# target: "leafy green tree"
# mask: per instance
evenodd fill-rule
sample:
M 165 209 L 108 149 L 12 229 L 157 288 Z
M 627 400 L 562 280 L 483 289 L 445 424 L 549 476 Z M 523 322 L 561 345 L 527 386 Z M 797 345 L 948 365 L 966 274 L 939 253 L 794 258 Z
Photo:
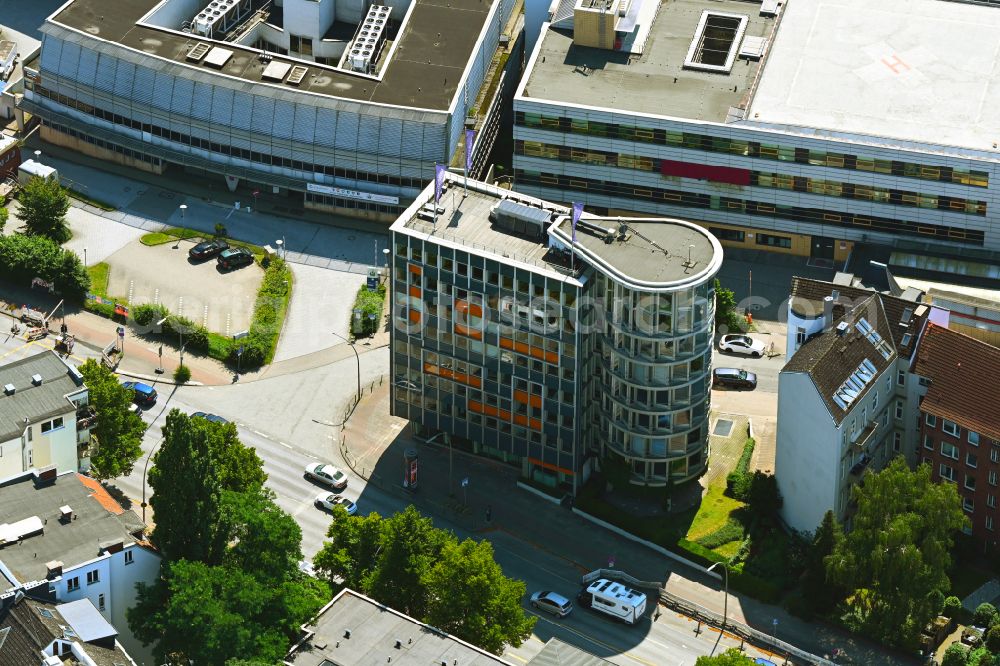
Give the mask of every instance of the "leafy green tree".
M 136 461 L 142 456 L 141 442 L 146 426 L 142 419 L 131 411 L 132 392 L 121 384 L 116 375 L 101 364 L 90 358 L 79 367 L 89 393 L 89 403 L 95 410 L 96 422 L 91 431 L 91 436 L 95 440 L 91 456 L 92 474 L 97 479 L 109 479 L 130 474 Z
M 736 648 L 732 648 L 717 656 L 701 656 L 696 659 L 695 666 L 745 666 L 754 664 L 754 661 L 745 655 Z
M 1000 655 L 1000 624 L 993 624 L 987 631 L 984 637 L 984 645 L 993 653 Z
M 274 502 L 274 493 L 268 489 L 262 488 L 241 493 L 223 490 L 220 508 L 220 522 L 219 531 L 231 546 L 226 550 L 224 562 L 227 566 L 249 572 L 262 581 L 280 581 L 296 570 L 301 557 L 301 529 L 292 517 L 280 509 Z
M 212 455 L 205 429 L 177 409 L 173 409 L 167 416 L 163 430 L 163 441 L 153 460 L 154 466 L 149 473 L 149 484 L 153 492 L 150 502 L 155 514 L 156 526 L 152 534 L 152 540 L 168 561 L 189 560 L 211 564 L 220 564 L 222 555 L 217 542 L 217 528 L 219 523 L 222 488 L 216 463 Z
M 944 601 L 942 613 L 946 616 L 953 619 L 957 618 L 962 610 L 962 604 L 960 599 L 955 596 L 947 596 Z
M 372 596 L 413 617 L 421 618 L 426 616 L 427 591 L 423 579 L 439 557 L 445 544 L 454 538 L 450 533 L 433 527 L 432 520 L 421 515 L 415 507 L 410 506 L 386 520 L 383 527 L 382 548 L 377 569 L 372 572 L 369 592 Z
M 941 614 L 944 607 L 945 597 L 942 591 L 938 589 L 934 589 L 928 595 L 928 605 L 933 617 Z
M 375 514 L 364 517 L 348 517 L 343 510 L 336 511 L 323 548 L 312 560 L 318 574 L 335 587 L 339 578 L 346 585 L 400 611 L 448 631 L 487 650 L 500 652 L 505 644 L 521 644 L 534 624 L 519 605 L 525 589 L 522 583 L 505 578 L 494 560 L 491 545 L 469 541 L 459 544 L 452 533 L 433 527 L 431 522 L 411 506 L 388 519 Z
M 843 537 L 842 529 L 832 511 L 828 511 L 813 536 L 805 557 L 805 569 L 802 581 L 803 597 L 812 603 L 816 611 L 824 613 L 829 611 L 844 598 L 843 589 L 827 579 L 825 559 L 834 552 L 837 545 Z
M 149 475 L 149 483 L 153 490 L 152 504 L 156 523 L 153 540 L 169 560 L 188 559 L 214 565 L 219 564 L 231 538 L 227 525 L 222 522 L 223 493 L 259 493 L 266 479 L 261 460 L 255 451 L 240 442 L 235 423 L 220 424 L 204 419 L 192 418 L 175 409 L 168 414 L 163 431 L 163 443 L 153 459 L 154 466 Z
M 828 577 L 852 592 L 847 604 L 865 632 L 889 644 L 911 645 L 932 615 L 928 595 L 934 589 L 946 590 L 950 585 L 947 575 L 954 533 L 967 523 L 954 485 L 932 483 L 928 464 L 912 472 L 901 458 L 896 458 L 883 470 L 867 477 L 865 485 L 852 488 L 852 498 L 859 504 L 852 529 L 825 560 Z
M 216 566 L 182 560 L 167 564 L 155 591 L 141 584 L 138 603 L 127 611 L 129 622 L 139 639 L 147 643 L 155 643 L 154 653 L 160 661 L 169 660 L 173 663 L 224 664 L 232 657 L 275 663 L 280 661 L 301 625 L 320 607 L 329 594 L 323 585 L 302 575 L 275 583 L 260 580 L 238 567 Z
M 55 292 L 71 302 L 81 303 L 90 285 L 90 275 L 76 254 L 61 247 L 56 241 L 40 236 L 27 236 L 23 234 L 12 234 L 0 237 L 0 279 L 27 288 L 36 276 L 53 284 Z
M 344 586 L 365 593 L 370 593 L 372 575 L 378 565 L 378 555 L 381 550 L 385 519 L 375 512 L 365 516 L 354 516 L 349 521 L 346 511 L 338 505 L 333 512 L 333 519 L 327 533 L 328 539 L 313 559 L 313 564 L 317 574 L 327 581 L 332 589 L 337 587 L 337 579 L 342 580 Z
M 451 539 L 442 549 L 440 557 L 426 576 L 425 580 L 428 602 L 426 621 L 432 625 L 495 654 L 501 654 L 507 644 L 519 645 L 529 637 L 536 618 L 525 615 L 520 604 L 526 590 L 524 582 L 507 578 L 495 561 L 492 545 L 488 542 L 476 542 L 468 539 L 460 543 Z
M 973 614 L 973 625 L 979 627 L 989 628 L 998 622 L 998 612 L 996 607 L 992 604 L 984 602 L 977 606 Z
M 968 647 L 960 642 L 954 642 L 946 649 L 941 662 L 942 666 L 966 666 L 968 659 Z
M 772 519 L 776 517 L 782 505 L 782 500 L 774 474 L 768 474 L 756 469 L 749 477 L 749 483 L 746 490 L 745 499 L 751 511 L 755 515 L 765 519 Z
M 715 323 L 720 332 L 739 333 L 745 329 L 745 321 L 742 316 L 737 310 L 737 301 L 733 291 L 722 286 L 720 280 L 714 279 L 715 297 Z M 724 325 L 726 331 L 721 330 Z
M 5 225 L 7 221 L 9 216 L 9 212 L 7 208 L 0 206 L 0 232 L 2 232 Z
M 68 197 L 56 179 L 33 177 L 23 187 L 20 191 L 18 199 L 20 205 L 18 216 L 24 224 L 25 234 L 33 236 L 44 236 L 60 244 L 70 239 L 71 234 L 65 220 L 70 204 Z

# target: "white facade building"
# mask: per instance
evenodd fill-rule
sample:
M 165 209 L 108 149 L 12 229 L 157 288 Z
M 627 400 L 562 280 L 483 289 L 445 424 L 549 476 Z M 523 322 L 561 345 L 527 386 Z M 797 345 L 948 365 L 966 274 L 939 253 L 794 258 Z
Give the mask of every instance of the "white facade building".
M 876 293 L 851 284 L 849 277 L 842 284 L 795 278 L 788 307 L 789 359 L 779 375 L 778 423 L 775 474 L 783 499 L 782 518 L 793 530 L 814 531 L 830 509 L 841 522 L 849 523 L 851 513 L 850 490 L 868 471 L 881 469 L 895 455 L 905 455 L 912 465 L 915 461 L 916 419 L 915 402 L 907 399 L 915 384 L 908 376 L 908 365 L 931 308 L 913 301 Z
M 770 250 L 841 262 L 858 241 L 952 254 L 1000 250 L 1000 155 L 996 144 L 1000 125 L 992 111 L 1000 101 L 1000 73 L 994 56 L 1000 44 L 1000 6 L 933 0 L 847 0 L 835 3 L 789 0 L 766 12 L 760 4 L 728 0 L 676 0 L 643 4 L 634 17 L 636 3 L 611 3 L 618 11 L 605 12 L 604 41 L 576 2 L 555 3 L 515 96 L 515 180 L 519 190 L 548 200 L 584 202 L 595 214 L 683 217 L 706 225 L 728 246 Z
M 53 467 L 59 472 L 75 471 L 89 466 L 88 451 L 93 414 L 88 407 L 88 391 L 79 372 L 65 363 L 53 352 L 45 351 L 0 367 L 0 479 L 32 470 Z
M 161 558 L 143 538 L 143 525 L 135 514 L 122 508 L 97 481 L 75 473 L 56 474 L 50 470 L 0 479 L 0 538 L 9 544 L 0 551 L 0 582 L 15 587 L 46 580 L 55 600 L 64 603 L 86 599 L 119 631 L 118 639 L 139 665 L 153 666 L 151 652 L 135 639 L 128 627 L 126 612 L 136 601 L 136 583 L 154 584 L 159 575 Z

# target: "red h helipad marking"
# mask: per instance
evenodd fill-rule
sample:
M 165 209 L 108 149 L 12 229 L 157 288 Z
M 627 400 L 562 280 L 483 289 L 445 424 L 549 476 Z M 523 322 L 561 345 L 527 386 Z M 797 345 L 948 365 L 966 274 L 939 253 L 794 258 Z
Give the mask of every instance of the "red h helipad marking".
M 902 71 L 908 71 L 911 69 L 909 65 L 901 59 L 898 55 L 894 54 L 891 61 L 881 57 L 881 62 L 895 74 L 898 74 Z

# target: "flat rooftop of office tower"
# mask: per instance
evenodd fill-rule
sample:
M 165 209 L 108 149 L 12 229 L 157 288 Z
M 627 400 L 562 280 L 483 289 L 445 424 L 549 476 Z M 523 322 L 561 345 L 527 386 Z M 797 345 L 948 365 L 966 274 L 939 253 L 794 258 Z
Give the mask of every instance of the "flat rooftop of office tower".
M 523 97 L 612 109 L 616 112 L 633 112 L 719 122 L 726 121 L 730 108 L 744 104 L 759 67 L 759 61 L 737 59 L 728 74 L 684 68 L 685 59 L 704 11 L 747 16 L 745 35 L 749 37 L 766 37 L 774 26 L 775 19 L 759 15 L 761 4 L 732 0 L 660 0 L 642 54 L 638 56 L 625 52 L 578 46 L 573 43 L 572 31 L 557 27 L 545 30 L 537 42 L 533 65 L 527 74 Z M 658 0 L 644 0 L 652 4 Z
M 777 19 L 758 14 L 763 5 L 732 0 L 661 0 L 642 55 L 574 46 L 571 30 L 551 26 L 540 38 L 521 96 L 525 98 L 603 108 L 615 113 L 633 113 L 712 122 L 729 122 L 817 136 L 845 136 L 869 143 L 905 147 L 914 144 L 995 152 L 1000 141 L 1000 118 L 993 111 L 1000 103 L 1000 6 L 932 0 L 786 0 Z M 747 16 L 743 40 L 761 37 L 768 41 L 761 60 L 736 59 L 729 73 L 697 71 L 683 66 L 700 18 L 705 11 Z
M 746 119 L 775 126 L 787 125 L 980 150 L 994 151 L 1000 138 L 1000 119 L 994 111 L 1000 104 L 1000 7 L 933 0 L 791 0 L 787 5 Z
M 282 91 L 301 91 L 332 97 L 441 111 L 449 107 L 493 4 L 479 0 L 416 0 L 380 80 L 362 77 L 335 67 L 296 59 L 270 52 L 272 62 L 309 67 L 299 85 L 270 82 L 262 77 L 267 64 L 259 60 L 260 51 L 236 43 L 207 39 L 200 36 L 138 23 L 162 0 L 71 0 L 48 19 L 42 30 L 68 40 L 59 26 L 133 50 L 136 63 L 160 69 L 193 68 L 203 75 L 202 80 L 208 84 L 224 75 L 271 89 L 280 98 Z M 231 55 L 220 68 L 189 60 L 187 56 L 200 41 L 230 51 Z M 394 11 L 391 18 L 399 21 L 403 13 Z M 124 49 L 115 56 L 123 57 Z
M 505 263 L 522 263 L 558 274 L 565 279 L 578 276 L 589 265 L 634 288 L 654 291 L 679 288 L 700 283 L 718 271 L 722 261 L 722 248 L 716 239 L 703 228 L 685 221 L 668 218 L 603 218 L 585 214 L 578 224 L 574 245 L 570 209 L 470 179 L 467 194 L 462 177 L 448 173 L 435 217 L 433 211 L 433 184 L 423 191 L 411 208 L 393 224 L 393 230 L 405 229 L 431 240 L 453 244 L 458 248 L 486 255 Z M 491 218 L 491 211 L 504 199 L 522 204 L 545 220 L 546 235 L 527 235 L 516 232 Z

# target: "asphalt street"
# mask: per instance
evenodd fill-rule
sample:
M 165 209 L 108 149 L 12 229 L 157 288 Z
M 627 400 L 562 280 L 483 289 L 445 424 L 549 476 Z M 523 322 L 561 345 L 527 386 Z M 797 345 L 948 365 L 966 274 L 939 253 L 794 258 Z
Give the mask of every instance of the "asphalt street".
M 295 518 L 303 531 L 303 554 L 308 560 L 320 549 L 331 517 L 313 505 L 315 497 L 325 489 L 302 477 L 305 465 L 319 460 L 336 462 L 329 437 L 307 438 L 285 418 L 275 422 L 255 409 L 258 400 L 268 401 L 283 390 L 280 383 L 264 380 L 240 386 L 214 387 L 160 387 L 159 401 L 143 416 L 150 425 L 143 442 L 144 455 L 131 474 L 112 483 L 133 501 L 138 512 L 143 495 L 143 474 L 147 457 L 161 441 L 160 429 L 168 412 L 175 407 L 185 412 L 208 411 L 237 422 L 242 442 L 257 449 L 268 475 L 267 486 L 275 492 L 278 505 Z M 698 656 L 710 653 L 719 637 L 717 630 L 704 628 L 697 634 L 698 624 L 663 607 L 656 622 L 649 617 L 634 628 L 577 608 L 569 618 L 557 619 L 524 605 L 527 611 L 539 617 L 533 636 L 523 646 L 509 650 L 506 656 L 515 663 L 527 662 L 553 635 L 619 664 L 693 664 Z M 579 589 L 581 570 L 570 560 L 556 554 L 554 550 L 530 543 L 501 528 L 472 534 L 459 525 L 435 517 L 435 524 L 455 532 L 461 538 L 487 538 L 493 545 L 497 559 L 507 575 L 525 581 L 529 594 L 538 589 L 551 589 L 573 599 Z M 406 496 L 365 484 L 364 480 L 352 474 L 345 496 L 357 502 L 361 515 L 375 512 L 388 516 L 406 507 Z M 355 359 L 349 358 L 328 366 L 293 375 L 299 387 L 295 393 L 306 411 L 329 399 L 350 398 L 350 391 L 311 399 L 315 386 L 327 376 L 353 375 Z M 362 355 L 363 373 L 367 362 L 374 366 L 384 361 L 384 349 Z M 302 414 L 298 417 L 313 423 L 315 436 L 334 429 Z M 721 638 L 718 649 L 739 645 L 739 641 L 727 635 Z M 650 604 L 647 615 L 653 615 L 654 605 Z M 753 656 L 768 656 L 751 649 Z M 351 389 L 351 382 L 340 382 Z

